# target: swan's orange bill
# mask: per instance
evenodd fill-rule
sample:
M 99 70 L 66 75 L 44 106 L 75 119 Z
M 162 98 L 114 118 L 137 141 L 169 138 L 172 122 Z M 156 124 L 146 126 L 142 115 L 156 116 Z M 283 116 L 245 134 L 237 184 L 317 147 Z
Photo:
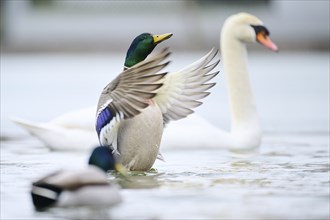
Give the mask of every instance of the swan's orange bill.
M 278 48 L 276 44 L 272 42 L 270 38 L 262 32 L 260 32 L 257 36 L 257 41 L 262 44 L 266 47 L 274 51 L 278 51 Z

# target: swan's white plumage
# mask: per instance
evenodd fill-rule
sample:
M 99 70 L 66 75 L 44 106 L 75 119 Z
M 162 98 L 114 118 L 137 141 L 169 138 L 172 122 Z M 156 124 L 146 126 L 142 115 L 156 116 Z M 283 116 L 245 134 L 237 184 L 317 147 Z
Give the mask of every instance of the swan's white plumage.
M 58 122 L 55 125 L 53 122 L 43 123 L 38 123 L 20 119 L 16 118 L 12 118 L 12 121 L 26 130 L 32 135 L 36 137 L 46 145 L 49 149 L 54 150 L 73 150 L 84 151 L 89 150 L 98 145 L 98 139 L 95 130 L 88 129 L 88 124 L 93 127 L 93 123 L 85 123 L 83 128 L 79 127 L 79 122 L 75 123 L 76 122 L 70 119 L 70 121 L 74 123 L 68 128 L 68 122 L 65 122 L 62 126 L 62 124 Z M 89 117 L 88 111 L 83 111 L 86 117 Z M 64 118 L 68 117 L 65 113 Z

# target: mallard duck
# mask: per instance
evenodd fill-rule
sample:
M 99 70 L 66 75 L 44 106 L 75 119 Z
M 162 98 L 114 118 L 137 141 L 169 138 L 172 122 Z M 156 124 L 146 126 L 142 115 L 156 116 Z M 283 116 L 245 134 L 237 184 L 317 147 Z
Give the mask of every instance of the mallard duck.
M 54 206 L 62 207 L 79 206 L 111 206 L 121 202 L 122 199 L 117 185 L 110 183 L 107 179 L 106 173 L 95 166 L 91 166 L 80 170 L 60 170 L 50 174 L 32 183 L 31 195 L 34 206 L 38 209 L 42 209 Z M 107 159 L 109 164 L 113 163 L 112 156 L 108 155 Z M 114 167 L 114 163 L 108 167 Z
M 95 132 L 95 115 L 96 107 L 92 107 L 67 113 L 56 118 L 46 123 L 38 123 L 16 118 L 12 118 L 11 120 L 40 140 L 48 147 L 52 150 L 88 150 L 97 145 L 99 141 Z M 153 50 L 158 44 L 170 38 L 173 34 L 169 33 L 158 35 L 153 35 L 149 33 L 143 33 L 136 37 L 131 44 L 127 52 L 124 65 L 124 69 L 132 66 L 145 59 Z
M 172 120 L 177 120 L 186 117 L 194 112 L 192 109 L 202 104 L 199 100 L 203 99 L 211 93 L 206 91 L 216 84 L 208 82 L 218 74 L 218 72 L 209 73 L 218 65 L 219 59 L 212 63 L 211 62 L 216 55 L 217 51 L 211 50 L 206 56 L 179 71 L 167 74 L 162 78 L 157 79 L 154 86 L 151 86 L 152 81 L 149 77 L 159 77 L 150 71 L 148 73 L 148 78 L 129 84 L 123 81 L 123 77 L 119 76 L 105 87 L 99 99 L 96 117 L 96 129 L 101 145 L 110 147 L 114 154 L 118 155 L 122 164 L 129 170 L 136 170 L 145 171 L 151 168 L 159 154 L 159 149 L 163 132 L 164 126 Z M 121 74 L 128 78 L 133 78 L 136 74 L 140 74 L 141 68 L 150 62 L 154 62 L 148 68 L 152 68 L 157 64 L 151 58 L 143 61 L 126 70 Z M 159 56 L 165 57 L 169 54 L 164 55 L 160 54 Z M 139 67 L 140 72 L 134 70 Z M 150 87 L 150 92 L 145 90 Z

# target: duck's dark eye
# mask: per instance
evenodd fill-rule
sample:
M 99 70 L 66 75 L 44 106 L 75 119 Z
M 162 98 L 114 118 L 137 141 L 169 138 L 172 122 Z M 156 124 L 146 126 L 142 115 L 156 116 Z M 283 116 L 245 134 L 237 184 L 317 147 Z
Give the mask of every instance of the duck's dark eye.
M 251 26 L 255 31 L 256 35 L 257 35 L 262 32 L 267 36 L 269 36 L 269 34 L 270 34 L 268 30 L 265 26 L 259 25 L 251 25 Z

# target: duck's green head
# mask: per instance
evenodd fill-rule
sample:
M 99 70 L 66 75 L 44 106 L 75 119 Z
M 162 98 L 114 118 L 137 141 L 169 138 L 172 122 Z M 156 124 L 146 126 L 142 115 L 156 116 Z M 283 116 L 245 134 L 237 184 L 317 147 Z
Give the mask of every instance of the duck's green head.
M 173 35 L 170 33 L 159 35 L 153 35 L 149 33 L 143 33 L 138 36 L 134 39 L 127 52 L 124 66 L 127 68 L 131 67 L 136 64 L 144 60 L 153 50 L 156 46 L 158 44 L 165 40 L 170 38 Z
M 103 146 L 99 146 L 99 147 L 94 148 L 89 159 L 88 164 L 96 166 L 100 168 L 105 171 L 111 170 L 115 170 L 115 166 L 116 162 L 113 154 L 112 153 L 111 149 L 108 147 Z
M 113 154 L 111 149 L 109 147 L 105 146 L 101 146 L 94 148 L 89 159 L 88 163 L 89 165 L 93 165 L 100 168 L 101 169 L 106 172 L 109 171 L 114 170 L 120 172 L 120 173 L 125 175 L 126 174 L 126 170 L 125 169 L 121 164 L 116 161 L 116 159 Z

